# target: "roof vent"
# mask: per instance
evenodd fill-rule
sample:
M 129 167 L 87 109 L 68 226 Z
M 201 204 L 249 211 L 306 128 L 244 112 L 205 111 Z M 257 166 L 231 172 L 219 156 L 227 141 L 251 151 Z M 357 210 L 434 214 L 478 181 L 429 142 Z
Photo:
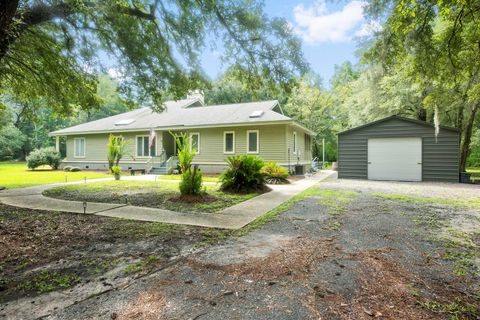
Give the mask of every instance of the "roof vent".
M 115 126 L 119 126 L 128 125 L 136 121 L 134 120 L 136 119 L 123 119 L 125 120 L 121 120 L 115 123 Z
M 265 112 L 261 110 L 257 110 L 250 114 L 249 118 L 260 118 L 264 113 Z

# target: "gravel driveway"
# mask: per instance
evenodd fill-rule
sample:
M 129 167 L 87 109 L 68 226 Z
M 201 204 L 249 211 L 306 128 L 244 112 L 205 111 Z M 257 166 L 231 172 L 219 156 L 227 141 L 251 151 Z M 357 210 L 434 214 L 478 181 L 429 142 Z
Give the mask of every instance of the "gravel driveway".
M 389 319 L 449 319 L 455 315 L 460 319 L 478 319 L 479 285 L 480 279 L 475 261 L 480 258 L 480 228 L 465 230 L 454 229 L 454 223 L 460 215 L 475 227 L 479 222 L 479 208 L 449 202 L 421 201 L 417 199 L 387 197 L 391 194 L 435 197 L 447 199 L 473 199 L 480 196 L 478 187 L 460 185 L 332 180 L 323 182 L 309 191 L 308 195 L 272 221 L 243 237 L 232 238 L 181 259 L 176 263 L 126 286 L 80 302 L 52 314 L 48 319 L 370 319 L 374 317 Z

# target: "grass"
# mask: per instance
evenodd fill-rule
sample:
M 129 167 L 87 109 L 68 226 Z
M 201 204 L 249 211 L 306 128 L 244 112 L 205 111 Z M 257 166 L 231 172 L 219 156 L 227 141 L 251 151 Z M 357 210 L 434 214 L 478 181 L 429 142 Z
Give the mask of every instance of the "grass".
M 465 303 L 458 301 L 450 303 L 442 303 L 434 301 L 424 301 L 426 302 L 419 301 L 418 304 L 423 308 L 430 311 L 435 313 L 448 315 L 450 320 L 465 319 L 476 319 L 479 315 L 478 311 L 478 306 L 473 304 Z
M 71 274 L 59 272 L 55 272 L 43 271 L 32 278 L 24 282 L 19 285 L 19 289 L 30 291 L 34 291 L 38 293 L 50 292 L 55 290 L 68 288 L 80 282 L 80 277 L 74 274 Z
M 158 179 L 169 180 L 181 180 L 181 175 L 179 174 L 175 175 L 171 174 L 172 175 L 162 175 L 158 176 Z M 202 180 L 204 182 L 218 182 L 219 180 L 219 176 L 217 175 L 210 175 L 212 176 L 207 175 L 203 175 Z
M 369 195 L 382 198 L 401 203 L 407 203 L 430 204 L 443 204 L 450 205 L 458 207 L 463 207 L 480 208 L 480 198 L 468 199 L 449 199 L 433 197 L 429 197 L 411 196 L 400 194 L 392 194 L 376 192 Z
M 68 181 L 77 181 L 82 180 L 86 177 L 87 179 L 111 177 L 111 175 L 105 173 L 88 171 L 74 172 L 65 172 L 61 170 L 52 170 L 48 167 L 43 167 L 33 171 L 28 169 L 25 162 L 0 162 L 0 185 L 9 188 L 18 188 L 35 186 L 45 184 L 55 183 Z
M 65 199 L 83 201 L 117 203 L 125 203 L 125 198 L 130 205 L 160 208 L 174 211 L 185 212 L 218 212 L 225 208 L 252 198 L 259 195 L 255 193 L 243 194 L 233 194 L 220 191 L 218 185 L 205 185 L 205 201 L 186 202 L 182 201 L 170 201 L 180 196 L 178 183 L 143 181 L 107 181 L 61 186 L 47 190 L 44 194 L 51 197 Z

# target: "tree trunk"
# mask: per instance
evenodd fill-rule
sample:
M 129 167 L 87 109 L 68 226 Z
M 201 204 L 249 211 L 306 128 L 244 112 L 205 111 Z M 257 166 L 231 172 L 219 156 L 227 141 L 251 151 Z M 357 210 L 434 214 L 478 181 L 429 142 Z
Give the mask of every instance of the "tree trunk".
M 460 154 L 460 171 L 465 173 L 469 151 L 473 130 L 476 114 L 480 106 L 480 103 L 478 103 L 472 107 L 471 113 L 465 128 L 464 131 L 461 147 Z
M 1 1 L 0 12 L 0 61 L 7 54 L 10 44 L 14 37 L 14 31 L 12 27 L 13 25 L 13 20 L 16 14 L 19 4 L 19 0 L 6 0 Z

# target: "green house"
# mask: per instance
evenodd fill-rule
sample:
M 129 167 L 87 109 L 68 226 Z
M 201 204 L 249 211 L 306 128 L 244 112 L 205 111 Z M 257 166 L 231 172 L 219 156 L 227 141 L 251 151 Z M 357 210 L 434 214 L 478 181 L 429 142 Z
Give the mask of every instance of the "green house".
M 167 101 L 163 112 L 157 113 L 148 108 L 141 108 L 125 113 L 51 132 L 50 136 L 56 136 L 58 149 L 60 139 L 66 139 L 66 156 L 62 165 L 77 166 L 84 169 L 107 169 L 107 142 L 110 134 L 121 135 L 127 139 L 127 153 L 120 163 L 122 169 L 144 169 L 149 173 L 162 174 L 170 172 L 177 164 L 177 146 L 171 133 L 186 133 L 197 153 L 194 163 L 199 165 L 201 170 L 208 173 L 221 172 L 225 167 L 225 159 L 232 155 L 249 154 L 256 155 L 267 161 L 274 161 L 293 170 L 294 166 L 301 166 L 305 170 L 310 167 L 312 158 L 311 146 L 314 133 L 289 117 L 285 116 L 277 100 L 246 103 L 207 106 L 203 104 L 203 96 L 176 101 Z

